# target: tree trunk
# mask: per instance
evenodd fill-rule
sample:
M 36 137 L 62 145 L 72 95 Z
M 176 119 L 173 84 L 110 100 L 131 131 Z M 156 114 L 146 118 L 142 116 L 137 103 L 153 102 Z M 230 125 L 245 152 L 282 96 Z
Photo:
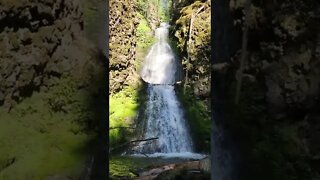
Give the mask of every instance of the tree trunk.
M 200 7 L 196 13 L 192 13 L 190 21 L 188 40 L 187 40 L 186 44 L 185 48 L 186 47 L 187 56 L 186 71 L 184 87 L 184 95 L 186 92 L 186 88 L 188 81 L 188 65 L 190 61 L 189 46 L 191 42 L 192 33 L 193 33 L 192 29 L 193 25 L 193 21 L 194 19 L 204 7 L 203 5 L 202 7 Z
M 210 159 L 207 157 L 204 158 L 200 160 L 183 162 L 181 163 L 169 164 L 157 167 L 138 173 L 139 175 L 136 179 L 142 180 L 153 179 L 157 178 L 161 173 L 168 171 L 178 171 L 183 169 L 189 171 L 193 171 L 193 172 L 197 171 L 199 172 L 203 171 L 206 172 L 210 171 Z
M 248 34 L 248 25 L 250 10 L 251 0 L 247 0 L 245 7 L 245 19 L 243 31 L 242 40 L 242 48 L 241 53 L 240 66 L 239 73 L 240 74 L 236 75 L 238 79 L 236 89 L 235 100 L 235 104 L 238 104 L 239 102 L 241 90 L 243 76 L 243 72 L 245 61 L 247 57 L 247 52 Z
M 192 33 L 192 29 L 194 14 L 191 15 L 189 30 L 188 41 L 187 39 L 186 46 L 187 57 L 186 70 L 185 80 L 184 87 L 184 95 L 186 92 L 186 88 L 188 81 L 188 65 L 190 57 L 189 52 L 189 46 L 191 39 Z

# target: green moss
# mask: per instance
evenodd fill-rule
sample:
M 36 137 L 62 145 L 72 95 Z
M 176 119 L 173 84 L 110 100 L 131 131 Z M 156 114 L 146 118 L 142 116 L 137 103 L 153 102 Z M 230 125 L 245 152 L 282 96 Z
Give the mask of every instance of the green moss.
M 140 21 L 137 27 L 137 35 L 136 33 L 137 39 L 137 43 L 138 47 L 143 48 L 148 47 L 152 44 L 153 44 L 155 39 L 154 38 L 152 35 L 152 31 L 146 19 L 139 13 L 138 12 L 138 16 L 140 20 Z
M 5 161 L 11 158 L 15 159 L 14 163 L 3 169 L 0 174 L 0 179 L 23 179 L 27 178 L 36 179 L 42 179 L 47 176 L 57 174 L 55 173 L 70 175 L 79 169 L 84 162 L 86 157 L 82 152 L 86 145 L 92 138 L 81 131 L 74 133 L 73 129 L 81 129 L 80 125 L 71 120 L 76 119 L 75 114 L 67 114 L 60 112 L 54 113 L 47 104 L 46 99 L 52 94 L 48 93 L 36 93 L 31 97 L 16 106 L 11 113 L 7 113 L 1 107 L 0 112 L 1 116 L 0 127 L 1 144 L 0 159 L 0 163 Z
M 109 104 L 109 127 L 127 127 L 132 126 L 133 122 L 134 124 L 134 119 L 137 114 L 138 108 L 138 99 L 137 90 L 130 86 L 125 89 L 111 96 L 110 95 Z M 120 129 L 111 129 L 109 133 L 109 141 L 111 145 L 111 146 L 117 143 L 122 142 L 128 139 L 128 134 L 131 134 L 130 133 L 128 129 L 124 129 L 118 128 Z
M 72 177 L 78 177 L 83 169 L 90 150 L 86 148 L 93 139 L 96 133 L 90 129 L 89 124 L 95 124 L 94 117 L 95 107 L 91 107 L 91 98 L 94 91 L 88 87 L 82 89 L 76 79 L 70 76 L 64 76 L 59 79 L 52 80 L 52 86 L 45 92 L 34 92 L 31 97 L 26 98 L 20 103 L 13 107 L 9 113 L 2 107 L 0 107 L 0 144 L 1 148 L 0 155 L 0 179 L 12 180 L 35 179 L 43 179 L 48 176 L 57 174 Z M 13 164 L 7 163 L 14 159 Z M 91 83 L 95 82 L 92 79 Z M 96 89 L 100 86 L 95 86 Z
M 185 93 L 182 92 L 182 88 L 180 88 L 178 92 L 179 99 L 180 99 L 185 109 L 186 116 L 188 120 L 191 131 L 192 136 L 196 145 L 198 151 L 206 152 L 210 152 L 210 148 L 211 126 L 211 120 L 209 112 L 205 104 L 205 103 L 200 100 L 197 100 L 193 94 L 192 94 L 188 88 Z
M 143 157 L 121 156 L 111 156 L 109 160 L 109 171 L 110 179 L 131 179 L 137 175 L 134 175 L 139 173 L 137 172 L 142 172 L 157 167 L 174 163 L 184 162 L 188 160 L 186 160 L 173 158 L 157 158 Z
M 83 6 L 84 18 L 84 25 L 86 29 L 90 28 L 90 25 L 96 20 L 98 15 L 97 11 L 97 7 L 96 6 L 98 5 L 99 1 L 95 0 L 88 1 L 84 0 L 81 0 L 82 8 Z
M 137 35 L 136 33 L 137 39 L 137 46 L 136 50 L 137 54 L 136 55 L 135 66 L 138 72 L 139 70 L 140 72 L 141 65 L 148 51 L 151 46 L 155 41 L 155 39 L 152 33 L 152 31 L 147 21 L 144 16 L 139 13 L 138 14 L 140 21 L 137 27 Z
M 143 166 L 144 163 L 143 163 L 136 158 L 132 158 L 123 156 L 114 156 L 116 157 L 111 157 L 109 161 L 109 169 L 110 177 L 116 178 L 117 177 L 126 177 L 131 178 L 136 176 L 130 171 L 132 171 L 138 167 L 141 166 Z

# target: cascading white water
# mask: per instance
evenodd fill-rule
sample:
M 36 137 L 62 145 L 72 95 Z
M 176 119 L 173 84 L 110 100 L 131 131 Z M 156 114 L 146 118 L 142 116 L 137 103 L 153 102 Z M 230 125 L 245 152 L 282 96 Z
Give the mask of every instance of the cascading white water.
M 152 47 L 146 58 L 141 74 L 142 79 L 148 83 L 148 99 L 146 103 L 145 116 L 146 114 L 146 122 L 145 131 L 143 137 L 144 139 L 153 138 L 158 138 L 157 140 L 149 142 L 150 141 L 142 142 L 133 150 L 138 154 L 176 154 L 191 153 L 193 150 L 192 140 L 191 140 L 181 106 L 176 96 L 173 84 L 175 83 L 178 63 L 172 51 L 170 46 L 167 42 L 168 36 L 168 29 L 169 25 L 165 23 L 161 23 L 160 27 L 156 31 L 157 42 Z
M 140 148 L 140 152 L 149 153 L 171 153 L 192 152 L 192 142 L 187 129 L 186 124 L 180 104 L 176 96 L 173 85 L 149 85 L 148 90 L 148 98 L 146 112 L 147 117 L 146 130 L 143 138 L 149 138 L 158 137 L 158 139 L 152 143 L 147 142 L 141 144 Z
M 141 78 L 146 82 L 153 84 L 173 84 L 176 82 L 178 75 L 177 61 L 171 48 L 167 41 L 168 37 L 168 29 L 169 25 L 166 23 L 161 23 L 160 27 L 156 29 L 155 35 L 157 39 L 157 41 L 152 47 L 145 59 L 144 65 L 143 65 L 141 73 Z

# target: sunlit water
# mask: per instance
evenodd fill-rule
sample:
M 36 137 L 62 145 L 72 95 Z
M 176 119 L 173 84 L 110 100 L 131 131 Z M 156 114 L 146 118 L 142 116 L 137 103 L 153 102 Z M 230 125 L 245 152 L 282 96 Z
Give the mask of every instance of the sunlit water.
M 177 81 L 177 72 L 178 62 L 168 42 L 168 29 L 169 25 L 166 23 L 161 23 L 160 27 L 156 30 L 155 34 L 157 41 L 151 48 L 146 58 L 141 72 L 141 76 L 144 81 L 148 82 L 148 98 L 145 111 L 146 120 L 145 130 L 142 139 L 159 138 L 155 140 L 142 142 L 133 149 L 133 156 L 150 157 L 156 157 L 171 158 L 175 157 L 193 159 L 200 159 L 204 157 L 204 155 L 195 153 L 193 145 L 180 102 L 178 101 L 173 84 Z
M 160 27 L 156 29 L 155 35 L 157 39 L 157 41 L 151 48 L 145 59 L 140 75 L 143 80 L 151 84 L 173 84 L 176 82 L 178 70 L 177 65 L 177 61 L 171 48 L 167 41 L 168 37 L 168 24 L 162 23 Z

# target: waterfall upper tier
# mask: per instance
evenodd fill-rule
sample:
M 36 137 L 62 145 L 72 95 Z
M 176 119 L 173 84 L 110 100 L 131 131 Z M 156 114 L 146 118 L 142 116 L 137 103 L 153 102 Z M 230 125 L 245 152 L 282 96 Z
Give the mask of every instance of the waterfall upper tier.
M 148 54 L 145 59 L 142 70 L 140 74 L 142 79 L 146 82 L 153 84 L 173 84 L 181 79 L 181 73 L 179 63 L 170 46 L 168 43 L 168 38 L 169 32 L 168 28 L 171 26 L 167 23 L 161 23 L 159 28 L 157 28 L 155 34 L 157 41 L 151 48 Z

